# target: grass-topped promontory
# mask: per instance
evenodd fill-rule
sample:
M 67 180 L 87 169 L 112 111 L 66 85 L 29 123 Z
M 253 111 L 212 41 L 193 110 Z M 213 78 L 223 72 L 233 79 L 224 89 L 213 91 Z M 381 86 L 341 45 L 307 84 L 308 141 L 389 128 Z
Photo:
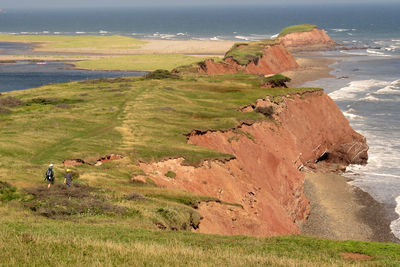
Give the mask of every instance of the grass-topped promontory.
M 312 24 L 302 24 L 298 25 L 295 25 L 284 28 L 279 35 L 279 37 L 285 36 L 285 35 L 298 32 L 307 32 L 311 31 L 316 28 L 317 28 L 317 26 Z
M 239 64 L 242 65 L 246 65 L 255 60 L 263 55 L 263 51 L 262 50 L 269 46 L 279 44 L 279 41 L 272 39 L 267 39 L 262 41 L 243 43 L 236 43 L 226 54 L 224 59 L 231 58 Z

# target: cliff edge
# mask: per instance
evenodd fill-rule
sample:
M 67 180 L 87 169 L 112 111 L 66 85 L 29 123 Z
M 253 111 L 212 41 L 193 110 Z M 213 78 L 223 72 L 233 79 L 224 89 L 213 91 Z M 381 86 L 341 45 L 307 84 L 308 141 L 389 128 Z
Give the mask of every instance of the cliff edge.
M 307 218 L 310 209 L 309 204 L 303 193 L 304 174 L 300 171 L 303 166 L 311 165 L 320 159 L 342 164 L 359 163 L 366 164 L 368 147 L 365 138 L 353 130 L 334 102 L 322 91 L 299 94 L 288 95 L 279 100 L 268 98 L 258 100 L 254 105 L 243 107 L 240 112 L 253 112 L 257 109 L 269 109 L 274 111 L 271 120 L 242 125 L 238 128 L 226 131 L 193 131 L 188 136 L 188 143 L 213 149 L 234 155 L 234 159 L 225 162 L 219 161 L 205 161 L 200 167 L 186 166 L 182 165 L 183 157 L 150 164 L 141 163 L 141 168 L 161 187 L 185 190 L 199 194 L 218 198 L 222 202 L 204 202 L 199 205 L 199 211 L 203 217 L 197 232 L 230 235 L 242 235 L 265 236 L 300 233 L 296 222 L 303 221 Z M 172 170 L 177 176 L 173 179 L 169 179 L 162 174 Z
M 316 25 L 306 24 L 296 25 L 288 27 L 282 30 L 277 39 L 283 46 L 291 50 L 318 50 L 335 46 L 337 43 L 333 41 L 323 29 L 318 29 Z

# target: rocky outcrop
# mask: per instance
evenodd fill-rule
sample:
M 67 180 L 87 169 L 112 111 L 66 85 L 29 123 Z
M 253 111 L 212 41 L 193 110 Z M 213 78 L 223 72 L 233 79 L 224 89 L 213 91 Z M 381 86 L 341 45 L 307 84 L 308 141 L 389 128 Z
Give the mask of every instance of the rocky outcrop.
M 217 75 L 220 74 L 229 74 L 241 72 L 245 73 L 260 74 L 266 75 L 270 74 L 274 74 L 294 69 L 298 67 L 298 65 L 296 61 L 290 52 L 281 45 L 279 44 L 275 45 L 267 46 L 261 51 L 263 55 L 245 65 L 241 65 L 237 62 L 231 57 L 227 57 L 224 61 L 216 62 L 212 59 L 207 60 L 199 65 L 199 72 L 203 74 Z
M 232 154 L 236 157 L 228 162 L 212 161 L 205 161 L 200 167 L 186 166 L 182 164 L 183 159 L 173 159 L 151 164 L 141 164 L 141 168 L 160 186 L 170 188 L 181 189 L 203 195 L 215 197 L 226 203 L 235 203 L 239 205 L 232 205 L 221 203 L 203 203 L 199 205 L 199 211 L 204 217 L 197 232 L 231 235 L 245 234 L 243 235 L 266 236 L 286 234 L 294 234 L 299 232 L 296 222 L 305 220 L 309 212 L 309 204 L 303 193 L 304 174 L 300 170 L 303 166 L 312 164 L 322 159 L 345 164 L 354 163 L 366 163 L 368 147 L 365 138 L 354 131 L 336 105 L 322 90 L 298 95 L 292 95 L 285 98 L 278 104 L 268 99 L 259 100 L 255 105 L 241 109 L 242 112 L 251 112 L 258 107 L 272 106 L 274 111 L 273 120 L 258 122 L 250 125 L 244 124 L 237 129 L 226 131 L 193 132 L 188 137 L 188 143 L 217 150 L 224 153 Z M 169 170 L 177 174 L 174 179 L 164 176 Z
M 337 43 L 332 40 L 326 33 L 323 29 L 314 28 L 314 29 L 310 31 L 300 32 L 296 32 L 292 33 L 282 36 L 278 37 L 279 42 L 285 47 L 294 50 L 316 50 L 337 45 Z

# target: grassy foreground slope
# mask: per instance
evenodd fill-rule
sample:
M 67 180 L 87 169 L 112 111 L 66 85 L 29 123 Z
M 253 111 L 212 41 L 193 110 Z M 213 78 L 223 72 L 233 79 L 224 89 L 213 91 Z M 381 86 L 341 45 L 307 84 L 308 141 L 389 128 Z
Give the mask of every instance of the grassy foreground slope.
M 271 238 L 233 237 L 197 234 L 187 232 L 165 231 L 154 231 L 136 228 L 127 223 L 121 222 L 117 223 L 99 222 L 94 220 L 82 222 L 53 220 L 33 216 L 27 212 L 0 206 L 0 255 L 2 260 L 0 265 L 11 266 L 40 266 L 45 265 L 68 266 L 120 266 L 214 266 L 218 265 L 231 266 L 258 266 L 262 265 L 279 266 L 340 266 L 354 264 L 359 265 L 352 260 L 343 258 L 344 253 L 360 253 L 373 257 L 363 261 L 363 265 L 372 266 L 395 266 L 400 264 L 399 245 L 393 244 L 349 241 L 341 242 L 298 236 L 275 237 Z
M 228 237 L 190 233 L 191 228 L 199 226 L 200 218 L 195 206 L 201 201 L 219 201 L 210 197 L 195 195 L 187 192 L 156 187 L 149 178 L 139 181 L 130 179 L 143 174 L 136 164 L 140 161 L 151 162 L 167 158 L 184 157 L 187 164 L 195 165 L 206 159 L 226 159 L 232 157 L 215 151 L 187 144 L 185 134 L 193 130 L 226 129 L 235 127 L 244 121 L 248 122 L 270 119 L 259 113 L 240 113 L 237 109 L 267 95 L 278 98 L 291 93 L 319 90 L 310 88 L 288 89 L 269 89 L 260 87 L 264 79 L 254 75 L 193 76 L 178 77 L 170 74 L 167 79 L 124 78 L 88 81 L 49 85 L 35 89 L 5 93 L 0 96 L 0 180 L 16 186 L 16 190 L 5 183 L 0 183 L 0 252 L 1 264 L 14 266 L 29 265 L 151 265 L 196 265 L 213 266 L 221 264 L 236 266 L 253 265 L 293 265 L 316 266 L 335 264 L 342 265 L 353 262 L 342 257 L 343 252 L 361 253 L 372 256 L 366 263 L 384 265 L 400 263 L 399 245 L 361 242 L 339 242 L 296 236 L 272 238 Z M 63 159 L 82 159 L 86 164 L 70 167 L 76 175 L 74 189 L 67 190 L 61 184 L 65 168 Z M 48 192 L 42 176 L 49 162 L 55 163 L 56 185 Z M 94 166 L 99 158 L 112 154 L 120 154 L 124 158 Z M 173 179 L 173 174 L 165 173 L 166 177 Z M 250 138 L 245 133 L 242 138 Z M 223 203 L 230 206 L 236 203 Z

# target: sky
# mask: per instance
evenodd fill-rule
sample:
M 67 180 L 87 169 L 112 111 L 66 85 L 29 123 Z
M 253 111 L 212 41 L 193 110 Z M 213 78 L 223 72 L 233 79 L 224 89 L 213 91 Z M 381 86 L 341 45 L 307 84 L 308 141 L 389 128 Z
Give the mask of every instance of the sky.
M 204 6 L 219 5 L 256 5 L 299 4 L 313 4 L 318 3 L 319 5 L 335 3 L 347 3 L 345 4 L 354 3 L 363 4 L 367 3 L 371 4 L 392 3 L 399 3 L 399 0 L 317 0 L 247 0 L 184 0 L 0 0 L 0 8 L 63 8 L 70 7 L 68 8 L 99 7 L 124 7 L 147 6 L 164 6 L 168 5 L 191 6 L 196 6 L 200 5 Z

